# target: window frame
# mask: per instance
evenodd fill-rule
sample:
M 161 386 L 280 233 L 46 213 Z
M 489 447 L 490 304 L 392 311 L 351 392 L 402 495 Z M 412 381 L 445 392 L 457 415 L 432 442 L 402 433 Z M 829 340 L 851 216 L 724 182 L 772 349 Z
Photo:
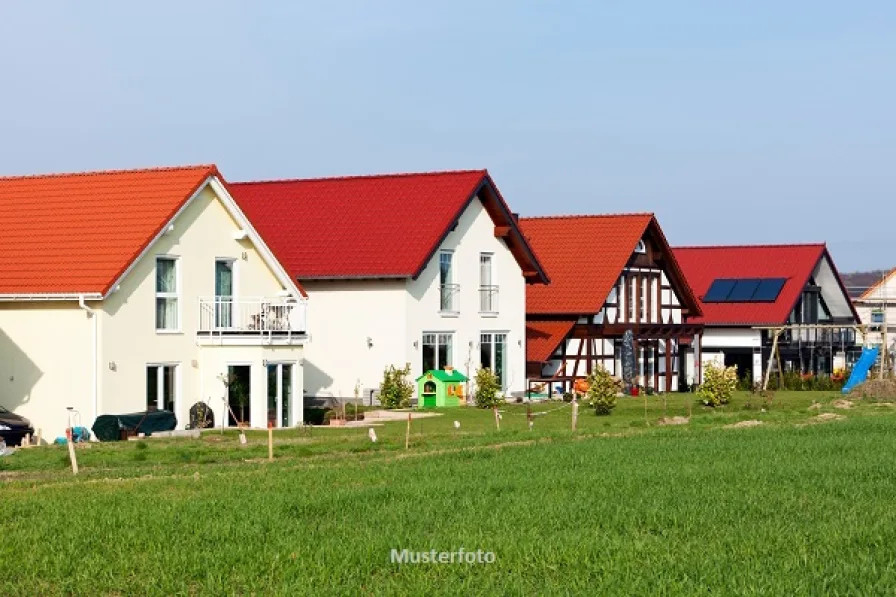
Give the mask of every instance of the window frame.
M 479 345 L 480 350 L 479 363 L 480 368 L 483 368 L 481 349 L 486 337 L 489 337 L 488 344 L 490 344 L 489 356 L 493 364 L 497 362 L 497 337 L 503 336 L 503 363 L 502 374 L 499 378 L 499 383 L 501 390 L 506 392 L 508 388 L 508 377 L 507 364 L 508 366 L 509 335 L 509 331 L 481 331 Z M 498 375 L 494 365 L 490 369 L 494 375 Z
M 180 255 L 161 254 L 155 256 L 155 263 L 153 315 L 154 327 L 157 334 L 178 334 L 182 333 L 183 311 L 183 301 L 181 296 L 182 282 Z M 173 328 L 159 328 L 157 319 L 158 317 L 158 303 L 159 299 L 174 299 L 176 302 L 176 326 Z M 158 268 L 160 260 L 171 261 L 174 263 L 175 273 L 175 292 L 160 292 L 158 289 Z
M 438 253 L 439 257 L 438 266 L 439 313 L 444 316 L 455 317 L 459 314 L 459 285 L 454 281 L 456 277 L 455 272 L 455 267 L 456 263 L 454 250 L 448 249 L 440 249 Z M 447 257 L 450 264 L 448 271 L 450 275 L 443 282 L 442 277 L 442 269 L 443 257 Z M 446 296 L 449 303 L 446 309 Z
M 421 334 L 421 350 L 420 361 L 422 373 L 426 373 L 427 369 L 423 368 L 425 355 L 426 346 L 434 346 L 434 366 L 431 370 L 443 370 L 446 364 L 454 367 L 455 337 L 456 335 L 454 331 L 428 331 Z M 447 363 L 443 363 L 439 362 L 439 347 L 448 344 L 441 341 L 446 337 L 450 337 L 450 349 L 447 356 Z M 435 342 L 430 344 L 427 343 L 427 336 L 435 336 Z

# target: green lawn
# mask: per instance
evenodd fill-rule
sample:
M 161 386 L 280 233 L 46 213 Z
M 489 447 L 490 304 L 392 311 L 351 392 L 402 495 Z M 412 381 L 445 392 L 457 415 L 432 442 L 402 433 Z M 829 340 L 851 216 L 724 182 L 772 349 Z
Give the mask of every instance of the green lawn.
M 310 437 L 296 431 L 278 432 L 274 463 L 267 463 L 266 433 L 250 434 L 250 446 L 241 448 L 233 434 L 207 433 L 202 440 L 156 440 L 92 446 L 78 451 L 81 475 L 71 476 L 64 448 L 26 449 L 0 461 L 0 592 L 4 594 L 498 594 L 892 594 L 896 589 L 894 562 L 896 481 L 889 455 L 896 449 L 896 409 L 865 403 L 845 411 L 832 408 L 836 394 L 778 393 L 770 410 L 762 413 L 760 398 L 740 393 L 728 407 L 714 411 L 695 406 L 688 426 L 658 426 L 663 399 L 650 397 L 646 421 L 643 399 L 625 399 L 610 417 L 597 417 L 582 408 L 577 434 L 570 432 L 569 406 L 543 405 L 532 432 L 527 429 L 524 405 L 507 405 L 498 432 L 491 413 L 462 408 L 412 423 L 412 449 L 404 451 L 405 422 L 378 427 L 379 442 L 371 444 L 366 429 L 315 429 Z M 495 564 L 396 565 L 390 562 L 390 549 L 453 551 L 460 548 L 495 552 Z M 672 396 L 666 407 L 667 416 L 688 415 L 687 396 Z M 759 427 L 732 429 L 726 426 L 746 419 L 763 421 Z M 844 419 L 820 421 L 815 416 L 837 412 Z

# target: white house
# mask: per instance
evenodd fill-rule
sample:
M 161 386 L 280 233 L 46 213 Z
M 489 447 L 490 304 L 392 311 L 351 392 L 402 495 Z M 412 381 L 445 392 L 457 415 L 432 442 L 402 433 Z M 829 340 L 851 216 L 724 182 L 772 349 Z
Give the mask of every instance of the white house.
M 525 390 L 525 284 L 544 284 L 549 280 L 517 227 L 517 222 L 486 171 L 448 172 L 230 184 L 234 197 L 293 277 L 303 285 L 315 310 L 305 362 L 305 388 L 308 398 L 371 398 L 379 387 L 385 367 L 411 365 L 411 376 L 450 365 L 472 376 L 482 366 L 496 371 L 506 392 L 519 395 Z
M 893 353 L 893 345 L 896 340 L 896 269 L 893 269 L 877 283 L 869 288 L 860 296 L 852 300 L 862 322 L 869 327 L 867 343 L 878 345 L 883 344 L 883 333 L 886 329 L 888 352 Z
M 188 423 L 189 407 L 200 400 L 210 405 L 218 425 L 236 422 L 226 415 L 228 400 L 236 417 L 257 426 L 294 424 L 303 420 L 301 396 L 306 300 L 228 193 L 215 166 L 0 178 L 0 383 L 0 404 L 27 417 L 49 440 L 64 433 L 72 409 L 74 423 L 89 427 L 99 414 L 119 414 L 156 409 L 173 410 L 181 427 Z M 241 386 L 248 401 L 237 395 Z
M 674 254 L 698 300 L 703 316 L 694 320 L 703 324 L 705 329 L 698 345 L 687 353 L 686 368 L 689 378 L 695 381 L 700 377 L 694 358 L 705 364 L 712 361 L 720 365 L 738 367 L 739 376 L 759 383 L 772 351 L 774 333 L 756 328 L 790 328 L 778 337 L 783 368 L 804 374 L 827 375 L 853 362 L 861 351 L 856 345 L 856 327 L 858 318 L 825 244 L 784 244 L 773 245 L 676 247 Z

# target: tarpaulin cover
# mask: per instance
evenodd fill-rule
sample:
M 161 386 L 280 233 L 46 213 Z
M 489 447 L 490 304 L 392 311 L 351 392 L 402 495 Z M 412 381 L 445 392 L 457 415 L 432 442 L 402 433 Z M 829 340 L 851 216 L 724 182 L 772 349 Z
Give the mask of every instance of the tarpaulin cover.
M 116 441 L 121 439 L 121 430 L 132 430 L 137 433 L 143 433 L 148 436 L 155 432 L 175 430 L 177 423 L 176 415 L 170 411 L 161 410 L 153 412 L 145 412 L 116 415 L 101 415 L 95 420 L 92 430 L 99 441 Z

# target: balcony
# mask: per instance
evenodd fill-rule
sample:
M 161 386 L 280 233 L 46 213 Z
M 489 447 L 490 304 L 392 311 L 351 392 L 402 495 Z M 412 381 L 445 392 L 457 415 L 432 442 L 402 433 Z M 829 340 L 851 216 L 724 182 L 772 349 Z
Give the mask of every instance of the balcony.
M 252 343 L 263 341 L 283 343 L 293 343 L 306 337 L 307 302 L 277 297 L 257 297 L 247 298 L 210 297 L 199 299 L 199 319 L 197 335 L 201 338 L 209 338 L 218 341 L 229 339 Z
M 459 313 L 459 298 L 460 284 L 442 284 L 440 287 L 440 311 L 443 315 L 454 316 Z
M 480 286 L 479 291 L 480 306 L 479 310 L 482 315 L 496 315 L 498 312 L 498 307 L 499 287 L 493 285 L 491 286 Z

